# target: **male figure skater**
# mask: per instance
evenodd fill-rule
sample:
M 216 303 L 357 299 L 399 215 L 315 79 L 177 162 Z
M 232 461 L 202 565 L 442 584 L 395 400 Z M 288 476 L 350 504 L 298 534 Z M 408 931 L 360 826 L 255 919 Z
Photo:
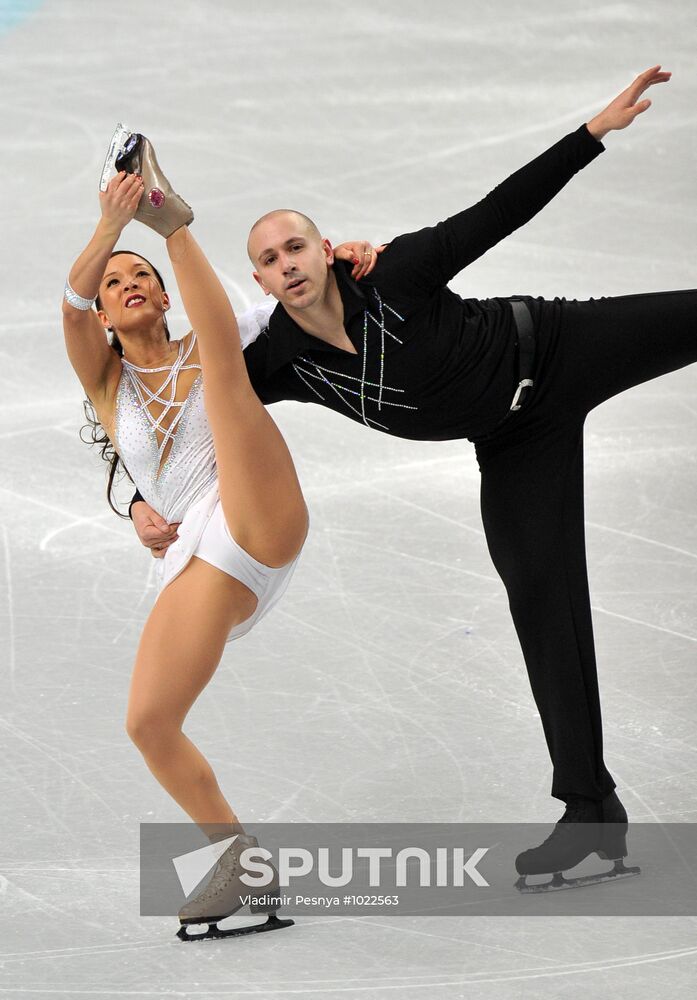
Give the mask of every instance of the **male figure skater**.
M 392 239 L 369 275 L 356 284 L 312 222 L 300 213 L 278 209 L 257 220 L 249 235 L 248 250 L 258 284 L 279 301 L 266 328 L 244 351 L 251 382 L 264 404 L 286 399 L 320 403 L 382 432 L 418 440 L 471 439 L 481 473 L 481 510 L 489 551 L 505 587 L 553 765 L 552 795 L 567 803 L 565 813 L 545 843 L 518 856 L 520 875 L 565 872 L 594 851 L 613 860 L 626 856 L 627 816 L 603 759 L 601 719 L 585 553 L 583 505 L 583 424 L 590 409 L 624 389 L 697 361 L 697 291 L 676 291 L 578 301 L 524 297 L 463 300 L 445 286 L 453 276 L 535 215 L 579 171 L 604 151 L 603 136 L 626 127 L 652 103 L 638 98 L 651 86 L 671 77 L 657 65 L 643 73 L 603 111 L 509 177 L 476 205 L 434 226 Z M 131 513 L 141 541 L 160 557 L 177 534 L 135 495 Z M 620 873 L 617 868 L 592 877 L 594 881 Z

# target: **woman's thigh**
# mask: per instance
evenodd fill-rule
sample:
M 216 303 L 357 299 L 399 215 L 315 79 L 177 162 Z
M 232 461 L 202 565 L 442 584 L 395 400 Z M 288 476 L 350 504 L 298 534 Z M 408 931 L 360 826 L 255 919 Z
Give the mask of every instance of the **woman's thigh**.
M 138 649 L 130 687 L 126 727 L 131 734 L 169 726 L 180 727 L 192 705 L 213 675 L 220 661 L 230 629 L 254 613 L 258 599 L 244 584 L 194 555 L 186 567 L 160 594 L 145 624 Z
M 550 374 L 552 395 L 569 411 L 583 416 L 601 402 L 631 387 L 697 362 L 697 288 L 592 299 L 585 301 L 563 301 L 559 339 Z
M 301 549 L 308 531 L 308 513 L 292 458 L 280 430 L 250 387 L 235 384 L 232 372 L 221 362 L 213 373 L 204 372 L 204 392 L 205 406 L 214 440 L 220 497 L 228 529 L 239 545 L 257 560 L 270 567 L 280 567 L 291 561 Z

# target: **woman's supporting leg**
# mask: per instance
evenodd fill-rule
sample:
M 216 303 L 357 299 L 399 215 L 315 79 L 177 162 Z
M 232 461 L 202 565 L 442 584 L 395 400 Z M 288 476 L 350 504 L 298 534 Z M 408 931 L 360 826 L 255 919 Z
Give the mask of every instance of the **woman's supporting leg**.
M 208 762 L 181 729 L 187 713 L 216 670 L 230 629 L 254 612 L 257 598 L 244 584 L 194 556 L 185 569 L 160 594 L 145 625 L 140 641 L 130 688 L 126 725 L 130 737 L 140 749 L 149 768 L 157 780 L 191 818 L 200 825 L 239 822 L 224 797 Z
M 477 444 L 477 457 L 481 472 L 481 512 L 491 558 L 506 588 L 514 625 L 519 639 L 553 765 L 552 796 L 563 799 L 572 794 L 601 799 L 616 786 L 604 764 L 601 715 L 585 551 L 583 484 L 583 422 L 563 425 L 558 423 L 543 436 L 514 444 Z
M 183 227 L 168 238 L 167 245 L 185 310 L 197 335 L 203 375 L 205 405 L 214 440 L 221 501 L 227 525 L 235 540 L 252 556 L 268 566 L 283 566 L 299 552 L 307 533 L 308 515 L 293 462 L 282 435 L 253 390 L 247 374 L 234 313 L 220 281 L 187 227 Z

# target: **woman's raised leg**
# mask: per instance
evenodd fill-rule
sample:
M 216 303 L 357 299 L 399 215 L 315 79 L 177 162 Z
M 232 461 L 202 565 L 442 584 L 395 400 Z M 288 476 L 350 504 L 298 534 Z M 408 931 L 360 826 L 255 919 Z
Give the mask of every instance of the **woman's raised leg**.
M 186 313 L 197 335 L 202 368 L 206 411 L 213 434 L 222 507 L 230 533 L 248 553 L 269 567 L 283 566 L 298 554 L 307 533 L 308 515 L 292 459 L 280 431 L 256 395 L 249 380 L 242 352 L 236 319 L 226 293 L 213 269 L 187 227 L 182 227 L 167 239 L 167 246 Z
M 128 734 L 141 751 L 149 768 L 157 780 L 191 818 L 205 830 L 206 824 L 237 823 L 237 818 L 221 792 L 210 764 L 182 730 L 183 722 L 193 703 L 210 680 L 219 664 L 230 629 L 255 611 L 257 598 L 245 585 L 194 556 L 188 565 L 160 594 L 145 625 L 139 644 L 130 688 L 126 724 Z

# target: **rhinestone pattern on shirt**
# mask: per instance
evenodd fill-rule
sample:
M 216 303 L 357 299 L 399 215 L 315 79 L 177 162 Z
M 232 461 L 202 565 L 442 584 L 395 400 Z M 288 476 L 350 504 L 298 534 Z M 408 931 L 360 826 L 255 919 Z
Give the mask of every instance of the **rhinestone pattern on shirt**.
M 382 300 L 377 290 L 373 287 L 372 291 L 376 300 L 379 320 L 367 307 L 364 312 L 362 373 L 360 378 L 333 370 L 310 359 L 304 355 L 298 355 L 300 363 L 294 363 L 293 367 L 297 375 L 312 392 L 325 402 L 325 397 L 308 379 L 319 381 L 331 389 L 353 413 L 359 417 L 365 425 L 390 430 L 387 426 L 366 413 L 366 402 L 376 403 L 378 411 L 382 412 L 383 407 L 394 407 L 417 410 L 417 406 L 385 399 L 384 393 L 405 393 L 404 389 L 386 385 L 384 381 L 385 371 L 385 337 L 388 336 L 401 345 L 403 341 L 386 327 L 385 310 L 390 311 L 400 322 L 405 321 L 395 310 Z M 369 320 L 378 326 L 380 333 L 379 373 L 377 382 L 369 380 L 366 376 L 368 365 L 368 338 Z M 358 397 L 359 407 L 354 405 L 343 393 Z M 334 376 L 354 384 L 348 385 L 334 381 L 329 376 Z M 377 396 L 367 394 L 367 387 L 377 390 Z

